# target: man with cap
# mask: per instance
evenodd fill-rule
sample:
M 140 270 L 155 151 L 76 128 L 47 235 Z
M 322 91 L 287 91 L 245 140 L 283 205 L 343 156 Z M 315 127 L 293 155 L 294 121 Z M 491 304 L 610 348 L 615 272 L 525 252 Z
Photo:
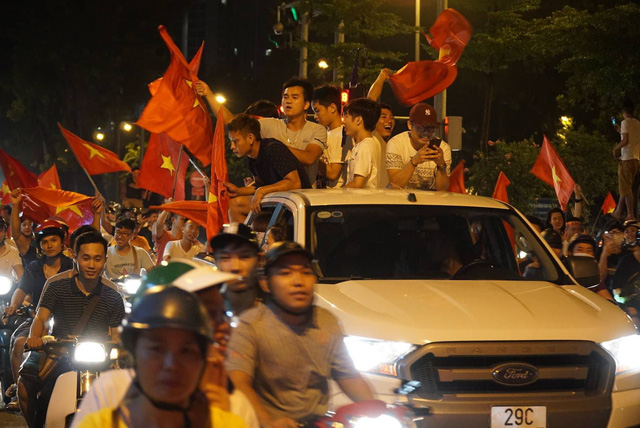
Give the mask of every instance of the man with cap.
M 386 168 L 392 188 L 405 188 L 444 191 L 448 190 L 451 161 L 451 152 L 449 144 L 434 136 L 439 127 L 436 110 L 430 105 L 425 103 L 420 103 L 413 106 L 407 124 L 409 131 L 396 135 L 388 141 L 386 153 Z
M 262 427 L 297 427 L 297 421 L 315 415 L 322 415 L 327 411 L 329 398 L 328 379 L 333 378 L 344 392 L 354 401 L 371 400 L 373 396 L 370 387 L 355 368 L 343 340 L 344 336 L 338 321 L 330 312 L 313 304 L 314 288 L 317 278 L 313 270 L 311 254 L 294 242 L 283 241 L 273 245 L 267 254 L 261 286 L 268 295 L 267 303 L 258 305 L 241 315 L 238 326 L 233 332 L 229 346 L 229 358 L 226 363 L 229 376 L 239 390 L 244 392 L 252 403 Z
M 262 293 L 258 284 L 257 276 L 258 260 L 258 244 L 254 233 L 247 225 L 240 223 L 232 223 L 223 226 L 219 233 L 211 239 L 210 246 L 216 264 L 221 271 L 237 275 L 241 278 L 240 281 L 228 284 L 224 292 L 224 296 L 234 314 L 238 315 L 253 306 L 262 299 Z

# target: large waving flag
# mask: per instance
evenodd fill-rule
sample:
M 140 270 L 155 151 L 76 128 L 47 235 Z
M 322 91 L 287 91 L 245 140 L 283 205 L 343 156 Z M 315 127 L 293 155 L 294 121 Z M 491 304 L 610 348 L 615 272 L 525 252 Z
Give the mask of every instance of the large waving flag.
M 575 183 L 564 163 L 557 153 L 555 149 L 546 136 L 544 136 L 541 150 L 539 155 L 530 172 L 549 185 L 553 186 L 562 210 L 564 211 L 575 187 Z
M 140 174 L 138 180 L 138 185 L 143 188 L 175 200 L 180 201 L 185 199 L 185 177 L 189 161 L 189 158 L 186 152 L 181 152 L 182 146 L 165 134 L 159 134 L 151 133 L 149 140 L 141 166 Z M 175 182 L 175 192 L 173 192 L 174 184 Z
M 200 62 L 202 46 L 192 61 L 188 63 L 179 49 L 175 44 L 163 25 L 159 29 L 160 34 L 171 53 L 171 62 L 162 79 L 154 82 L 150 85 L 151 98 L 137 122 L 138 125 L 154 133 L 165 133 L 174 140 L 184 145 L 205 166 L 209 166 L 212 136 L 212 126 L 210 116 L 202 100 L 192 88 L 192 84 L 198 80 L 197 73 Z
M 181 215 L 189 219 L 194 221 L 203 227 L 207 228 L 208 203 L 205 201 L 196 201 L 189 200 L 185 201 L 178 201 L 156 206 L 152 206 L 149 208 L 166 211 Z
M 39 223 L 54 215 L 61 217 L 66 221 L 72 231 L 85 224 L 91 224 L 93 220 L 92 202 L 94 198 L 74 192 L 42 187 L 35 187 L 33 188 L 22 189 L 23 200 L 21 209 L 23 214 Z
M 509 199 L 507 191 L 507 188 L 511 183 L 503 171 L 500 171 L 492 197 L 505 203 L 509 203 Z
M 56 189 L 61 189 L 60 179 L 58 174 L 55 162 L 48 170 L 42 173 L 38 177 L 38 185 L 42 187 Z
M 464 169 L 465 161 L 461 160 L 453 170 L 451 171 L 449 179 L 449 192 L 466 194 L 466 188 L 464 182 Z
M 27 169 L 20 161 L 9 155 L 4 151 L 0 149 L 0 166 L 2 167 L 8 187 L 12 190 L 19 188 L 30 187 L 34 187 L 38 185 L 38 183 L 36 175 Z
M 425 35 L 431 46 L 439 51 L 439 59 L 435 61 L 426 60 L 408 63 L 396 73 L 390 77 L 390 84 L 396 96 L 403 104 L 408 105 L 416 104 L 441 92 L 451 85 L 457 77 L 457 68 L 456 64 L 472 35 L 472 26 L 461 14 L 453 9 L 445 9 L 430 29 L 433 39 Z
M 11 190 L 8 185 L 6 180 L 4 180 L 2 184 L 2 186 L 0 190 L 1 194 L 1 197 L 0 202 L 2 205 L 6 205 L 11 203 L 11 199 L 10 194 L 11 194 Z
M 229 199 L 226 187 L 222 183 L 229 181 L 225 152 L 225 131 L 224 116 L 221 109 L 218 115 L 213 140 L 211 156 L 211 181 L 208 198 L 207 238 L 209 240 L 218 233 L 222 225 L 229 222 L 228 213 L 228 204 Z
M 68 144 L 82 168 L 86 170 L 89 175 L 97 175 L 114 172 L 123 171 L 131 172 L 130 166 L 124 162 L 114 153 L 96 144 L 91 143 L 84 140 L 67 130 L 59 123 L 57 123 Z

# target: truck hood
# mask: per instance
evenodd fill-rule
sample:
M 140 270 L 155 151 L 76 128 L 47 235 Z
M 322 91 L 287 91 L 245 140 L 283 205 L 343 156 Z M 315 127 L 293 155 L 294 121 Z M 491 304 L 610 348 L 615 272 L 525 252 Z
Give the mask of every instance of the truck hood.
M 513 281 L 389 280 L 356 280 L 333 284 L 318 284 L 316 288 L 316 304 L 333 312 L 341 321 L 345 334 L 418 344 L 447 341 L 584 340 L 601 342 L 636 333 L 636 329 L 626 314 L 611 303 L 581 286 L 558 286 L 545 282 Z

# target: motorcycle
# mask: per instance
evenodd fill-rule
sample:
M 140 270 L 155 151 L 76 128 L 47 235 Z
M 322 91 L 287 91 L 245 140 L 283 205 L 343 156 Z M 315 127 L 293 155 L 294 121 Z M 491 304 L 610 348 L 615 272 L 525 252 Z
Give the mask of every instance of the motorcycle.
M 25 351 L 41 351 L 56 358 L 63 359 L 71 365 L 72 370 L 62 374 L 56 379 L 46 411 L 45 424 L 46 428 L 64 428 L 69 426 L 73 417 L 78 410 L 81 401 L 85 393 L 90 390 L 94 381 L 98 378 L 101 372 L 114 368 L 125 368 L 128 355 L 117 343 L 106 341 L 89 341 L 81 338 L 63 339 L 55 339 L 50 336 L 45 336 L 43 346 L 39 348 L 31 348 L 25 347 Z
M 318 416 L 302 421 L 297 425 L 301 428 L 410 428 L 415 426 L 412 413 L 409 408 L 399 405 L 391 405 L 379 400 L 370 400 L 349 404 L 338 408 L 335 413 L 329 413 L 324 416 Z
M 12 374 L 10 358 L 11 354 L 10 344 L 13 333 L 20 325 L 29 319 L 33 319 L 35 315 L 35 306 L 28 304 L 24 304 L 17 308 L 15 313 L 9 316 L 3 316 L 0 322 L 0 377 L 1 391 L 3 399 L 6 405 L 10 402 L 11 398 L 6 395 L 6 391 L 15 381 Z

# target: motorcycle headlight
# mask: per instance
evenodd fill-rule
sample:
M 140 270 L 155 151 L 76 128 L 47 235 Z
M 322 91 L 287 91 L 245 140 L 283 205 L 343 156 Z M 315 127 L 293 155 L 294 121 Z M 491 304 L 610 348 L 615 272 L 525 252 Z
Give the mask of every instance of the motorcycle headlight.
M 350 421 L 353 428 L 402 428 L 402 423 L 392 416 L 384 414 L 374 418 L 368 417 L 354 418 Z
M 632 370 L 640 369 L 640 358 L 637 356 L 640 355 L 640 335 L 636 334 L 601 343 L 600 345 L 612 355 L 616 362 L 616 374 Z
M 397 376 L 396 364 L 399 359 L 417 348 L 417 346 L 409 343 L 399 342 L 385 341 L 354 336 L 345 336 L 344 342 L 357 370 L 394 376 Z
M 123 287 L 128 294 L 131 295 L 135 294 L 138 290 L 141 284 L 141 279 L 137 278 L 129 278 L 124 281 Z
M 0 276 L 0 296 L 5 295 L 9 293 L 12 287 L 12 283 L 11 279 L 5 276 Z
M 106 361 L 106 353 L 104 345 L 100 343 L 92 342 L 81 342 L 76 345 L 74 355 L 74 360 L 78 362 L 91 363 L 98 363 Z

